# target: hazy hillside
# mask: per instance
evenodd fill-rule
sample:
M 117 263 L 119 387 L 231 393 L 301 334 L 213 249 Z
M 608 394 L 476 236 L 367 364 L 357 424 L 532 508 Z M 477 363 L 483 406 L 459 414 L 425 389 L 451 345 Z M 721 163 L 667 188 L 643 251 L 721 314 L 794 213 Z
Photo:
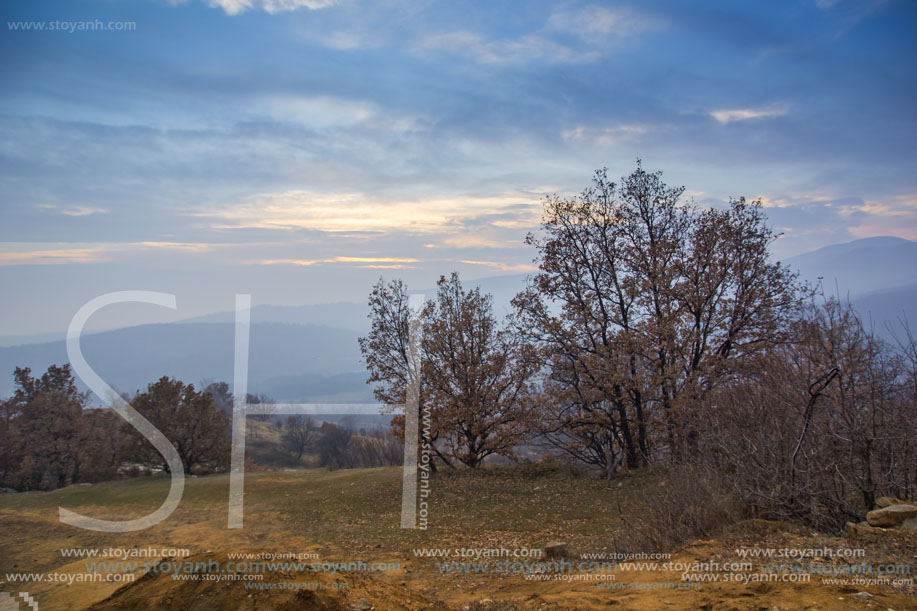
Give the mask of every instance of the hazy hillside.
M 815 283 L 821 278 L 825 294 L 837 296 L 844 302 L 849 301 L 868 325 L 872 325 L 879 335 L 891 339 L 889 324 L 900 327 L 899 320 L 907 319 L 913 324 L 917 323 L 917 242 L 894 237 L 883 236 L 857 240 L 843 244 L 833 245 L 787 259 L 787 263 L 799 271 L 802 279 Z
M 293 306 L 259 305 L 251 309 L 251 323 L 266 322 L 293 324 L 308 324 L 352 330 L 364 335 L 369 330 L 368 307 L 365 302 L 341 302 L 337 303 Z M 513 297 L 525 287 L 526 275 L 506 275 L 469 280 L 466 282 L 469 287 L 477 286 L 484 292 L 493 295 L 495 309 L 501 314 L 509 311 L 510 303 Z M 232 323 L 235 319 L 235 313 L 231 311 L 224 311 L 182 321 L 190 323 Z M 412 293 L 421 293 L 428 299 L 432 299 L 436 293 L 436 287 L 408 287 Z M 368 295 L 372 287 L 367 287 L 366 291 Z
M 261 305 L 252 307 L 251 320 L 252 324 L 266 322 L 305 325 L 315 325 L 355 331 L 365 335 L 369 328 L 367 304 L 363 303 L 355 303 L 342 302 L 337 303 L 296 306 Z M 188 323 L 235 323 L 235 311 L 224 311 L 182 321 Z
M 843 244 L 833 245 L 787 259 L 787 263 L 799 271 L 802 278 L 814 282 L 821 276 L 827 293 L 844 295 L 861 295 L 875 291 L 917 283 L 917 242 L 894 237 L 883 236 L 857 240 Z
M 220 323 L 183 323 L 146 325 L 84 336 L 82 343 L 83 351 L 91 366 L 107 381 L 119 390 L 131 392 L 164 375 L 171 376 L 193 383 L 209 380 L 230 380 L 233 372 L 234 325 Z M 269 380 L 275 379 L 284 393 L 274 398 L 288 400 L 312 400 L 309 396 L 326 396 L 349 392 L 346 401 L 369 400 L 368 388 L 355 373 L 363 371 L 356 332 L 313 325 L 294 325 L 275 323 L 253 323 L 251 329 L 251 347 L 249 361 L 250 391 L 274 395 L 274 388 Z M 0 348 L 0 396 L 8 396 L 13 389 L 12 372 L 16 366 L 27 366 L 39 373 L 50 364 L 67 362 L 65 341 L 24 346 Z M 290 383 L 290 377 L 304 375 L 297 386 Z M 324 376 L 337 376 L 331 386 Z
M 300 306 L 257 306 L 253 308 L 250 366 L 250 392 L 264 393 L 279 401 L 340 402 L 373 402 L 356 338 L 368 331 L 367 306 L 363 303 L 336 303 Z M 234 312 L 220 312 L 180 323 L 146 325 L 85 336 L 83 343 L 85 355 L 98 372 L 119 390 L 132 391 L 145 386 L 159 376 L 170 375 L 195 384 L 205 380 L 230 380 L 232 375 Z M 917 325 L 917 242 L 891 237 L 876 237 L 830 246 L 785 260 L 800 272 L 802 278 L 815 282 L 821 276 L 826 292 L 848 299 L 881 334 L 888 336 L 885 323 L 904 317 Z M 12 392 L 12 371 L 18 364 L 42 372 L 49 364 L 67 362 L 65 342 L 59 341 L 0 348 L 0 397 Z M 511 298 L 525 285 L 526 275 L 509 275 L 468 281 L 494 296 L 495 311 L 501 315 L 509 310 Z M 430 299 L 435 295 L 435 286 L 416 289 Z
M 868 324 L 872 324 L 880 335 L 892 339 L 888 323 L 891 323 L 892 330 L 899 335 L 902 331 L 901 322 L 907 321 L 912 331 L 917 334 L 917 283 L 908 286 L 874 292 L 851 299 L 851 303 Z

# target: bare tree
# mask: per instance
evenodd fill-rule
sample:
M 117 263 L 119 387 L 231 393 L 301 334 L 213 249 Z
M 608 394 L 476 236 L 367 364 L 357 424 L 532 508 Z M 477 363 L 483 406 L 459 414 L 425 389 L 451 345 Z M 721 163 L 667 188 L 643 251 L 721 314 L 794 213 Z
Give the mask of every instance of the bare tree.
M 726 210 L 701 210 L 680 200 L 684 189 L 667 187 L 658 173 L 646 173 L 638 162 L 638 168 L 618 185 L 608 180 L 605 169 L 596 173 L 592 187 L 575 198 L 550 197 L 545 204 L 543 239 L 530 235 L 526 241 L 537 249 L 540 271 L 525 292 L 516 297 L 517 329 L 540 347 L 546 373 L 544 431 L 547 439 L 571 454 L 611 472 L 622 459 L 632 468 L 648 462 L 654 450 L 684 459 L 695 450 L 707 394 L 753 356 L 779 340 L 799 301 L 796 277 L 783 266 L 768 259 L 768 246 L 776 236 L 766 227 L 760 203 L 734 199 Z
M 201 472 L 220 470 L 228 466 L 230 442 L 226 434 L 227 420 L 214 406 L 210 392 L 197 392 L 192 384 L 186 385 L 180 381 L 165 377 L 149 385 L 147 391 L 137 394 L 131 401 L 133 407 L 164 433 L 176 448 L 186 473 L 196 468 Z M 124 430 L 126 440 L 125 451 L 127 456 L 139 462 L 153 463 L 167 468 L 164 458 L 132 427 L 125 423 Z
M 913 416 L 917 409 L 917 396 L 913 383 L 914 369 L 906 355 L 916 349 L 912 338 L 903 340 L 896 346 L 888 345 L 868 331 L 853 311 L 832 298 L 819 305 L 812 303 L 793 327 L 793 340 L 764 353 L 746 372 L 709 394 L 709 426 L 703 436 L 708 458 L 722 472 L 730 473 L 735 486 L 749 506 L 787 518 L 801 520 L 818 527 L 835 528 L 871 509 L 877 496 L 886 495 L 910 498 L 917 489 L 917 428 Z
M 290 453 L 295 455 L 296 461 L 300 460 L 303 454 L 312 442 L 314 442 L 315 432 L 317 428 L 312 418 L 300 415 L 292 415 L 287 418 L 282 437 L 282 441 L 284 446 Z
M 29 368 L 16 368 L 14 375 L 17 387 L 14 396 L 0 403 L 0 484 L 21 490 L 52 489 L 80 481 L 104 479 L 113 475 L 118 465 L 117 433 L 121 420 L 113 411 L 105 409 L 88 409 L 88 396 L 78 390 L 69 365 L 53 365 L 39 377 L 33 377 Z
M 367 383 L 373 384 L 373 395 L 390 414 L 397 405 L 408 405 L 409 395 L 417 385 L 417 378 L 421 377 L 419 395 L 416 399 L 418 421 L 422 418 L 427 399 L 427 388 L 422 379 L 422 348 L 416 338 L 420 335 L 420 322 L 411 310 L 408 289 L 404 282 L 396 279 L 386 283 L 381 277 L 374 287 L 369 297 L 371 328 L 369 335 L 359 339 L 360 348 L 370 374 Z M 449 464 L 449 459 L 440 452 L 436 444 L 441 434 L 434 420 L 429 427 L 419 427 L 419 447 L 428 447 L 445 463 Z M 392 430 L 396 437 L 404 439 L 404 415 L 398 414 L 392 418 Z M 436 470 L 436 464 L 431 462 L 432 469 Z
M 449 278 L 440 277 L 436 300 L 428 303 L 424 311 L 423 349 L 425 358 L 423 367 L 424 383 L 429 390 L 429 401 L 435 408 L 434 417 L 452 456 L 469 467 L 477 467 L 488 456 L 494 454 L 513 457 L 513 448 L 522 442 L 529 429 L 532 395 L 530 382 L 536 369 L 530 347 L 508 329 L 500 328 L 492 312 L 492 299 L 477 288 L 465 292 L 457 273 L 453 273 Z

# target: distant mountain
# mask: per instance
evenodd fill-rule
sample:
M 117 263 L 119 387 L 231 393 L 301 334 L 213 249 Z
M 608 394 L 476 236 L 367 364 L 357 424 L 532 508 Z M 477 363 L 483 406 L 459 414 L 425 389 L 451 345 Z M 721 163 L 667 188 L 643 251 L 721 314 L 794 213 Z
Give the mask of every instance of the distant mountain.
M 251 320 L 252 324 L 266 322 L 305 325 L 315 325 L 355 331 L 364 334 L 369 331 L 368 310 L 366 303 L 341 302 L 337 303 L 295 306 L 257 305 L 251 309 Z M 188 319 L 181 322 L 190 323 L 235 323 L 235 311 L 226 311 Z
M 883 236 L 857 240 L 842 244 L 828 246 L 808 253 L 789 258 L 785 262 L 800 272 L 800 278 L 814 282 L 822 277 L 825 293 L 858 296 L 877 291 L 906 286 L 917 283 L 917 242 L 894 237 Z
M 255 306 L 252 311 L 249 392 L 265 394 L 281 402 L 373 403 L 356 338 L 368 332 L 367 305 L 360 302 L 299 306 Z M 197 384 L 207 381 L 232 381 L 235 312 L 221 312 L 178 323 L 152 324 L 86 335 L 82 343 L 86 359 L 107 382 L 120 391 L 133 392 L 166 375 Z M 885 322 L 905 317 L 917 328 L 917 242 L 881 236 L 830 246 L 785 260 L 811 282 L 823 277 L 825 292 L 847 300 L 886 337 Z M 0 347 L 0 397 L 7 396 L 13 391 L 12 372 L 16 366 L 26 366 L 41 374 L 49 365 L 68 362 L 64 340 Z M 476 286 L 493 295 L 497 315 L 508 313 L 511 299 L 525 286 L 526 275 L 510 275 L 466 281 L 466 287 Z M 429 300 L 435 296 L 435 286 L 418 290 Z M 14 344 L 36 338 L 0 338 Z
M 303 306 L 254 306 L 252 312 L 249 392 L 263 393 L 280 402 L 375 403 L 356 339 L 369 331 L 368 306 L 364 303 L 335 303 Z M 82 341 L 83 352 L 91 366 L 118 391 L 131 393 L 165 375 L 198 385 L 206 381 L 232 381 L 235 312 L 225 311 L 174 323 L 145 325 L 85 335 Z M 44 336 L 0 338 L 9 343 L 0 349 L 0 397 L 9 396 L 13 390 L 12 372 L 16 366 L 25 366 L 40 374 L 51 364 L 68 362 L 65 340 L 26 342 L 62 337 L 63 333 Z M 524 284 L 524 276 L 505 276 L 471 281 L 467 284 L 494 294 L 494 304 L 498 314 L 508 311 L 510 300 Z M 428 300 L 435 296 L 435 287 L 420 290 Z
M 86 360 L 108 383 L 121 392 L 133 392 L 163 376 L 175 377 L 186 382 L 198 384 L 204 381 L 231 381 L 233 373 L 234 325 L 226 323 L 173 323 L 145 325 L 83 336 L 81 344 Z M 368 397 L 356 331 L 312 325 L 297 325 L 274 323 L 253 323 L 251 327 L 249 365 L 249 392 L 273 395 L 275 390 L 283 390 L 282 399 L 290 401 L 311 401 L 310 396 L 342 395 Z M 28 366 L 36 373 L 43 372 L 49 365 L 68 362 L 65 341 L 0 348 L 0 396 L 9 396 L 13 389 L 12 372 L 16 366 Z M 298 388 L 289 378 L 307 374 Z
M 0 347 L 18 346 L 41 343 L 46 343 L 63 339 L 67 334 L 62 331 L 58 332 L 53 332 L 36 334 L 16 335 L 0 335 Z
M 266 322 L 303 325 L 315 325 L 355 331 L 362 335 L 368 333 L 370 326 L 368 316 L 369 311 L 367 303 L 342 302 L 338 303 L 294 306 L 259 305 L 251 308 L 251 320 L 253 324 Z M 483 292 L 491 294 L 496 312 L 501 315 L 509 312 L 511 299 L 525 287 L 526 275 L 506 275 L 463 281 L 467 288 L 479 287 Z M 184 320 L 183 323 L 234 323 L 236 314 L 232 311 L 225 311 Z M 423 294 L 427 300 L 435 298 L 436 287 L 417 288 L 409 287 L 410 292 Z M 0 337 L 0 343 L 5 338 Z
M 800 272 L 800 278 L 814 284 L 821 279 L 824 294 L 838 298 L 845 303 L 849 302 L 867 325 L 871 325 L 879 336 L 891 339 L 889 325 L 900 330 L 899 320 L 907 320 L 917 332 L 917 242 L 894 237 L 883 236 L 856 240 L 842 244 L 833 245 L 787 259 L 786 263 Z
M 364 369 L 359 371 L 328 375 L 309 373 L 274 377 L 261 381 L 258 385 L 268 390 L 263 391 L 277 402 L 282 403 L 302 402 L 319 403 L 375 403 L 376 401 L 372 395 L 372 387 L 366 383 L 368 375 Z
M 903 323 L 907 323 L 912 333 L 917 337 L 917 283 L 907 286 L 873 292 L 851 299 L 851 305 L 860 315 L 867 326 L 871 325 L 875 330 L 877 334 L 891 340 L 895 333 L 902 337 Z

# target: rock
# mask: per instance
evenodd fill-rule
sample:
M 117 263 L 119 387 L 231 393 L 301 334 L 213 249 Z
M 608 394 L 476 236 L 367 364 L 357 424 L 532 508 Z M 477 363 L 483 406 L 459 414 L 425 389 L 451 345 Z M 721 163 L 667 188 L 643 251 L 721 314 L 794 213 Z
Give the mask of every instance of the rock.
M 917 542 L 917 531 L 910 531 L 897 528 L 885 528 L 857 525 L 849 521 L 844 528 L 844 538 L 860 547 L 867 545 L 900 546 L 910 550 Z
M 861 592 L 856 595 L 857 598 L 864 600 L 874 600 L 874 596 L 867 592 Z
M 872 511 L 867 514 L 867 521 L 870 526 L 879 527 L 894 527 L 908 519 L 917 516 L 917 506 L 902 504 L 896 504 L 877 510 Z
M 891 506 L 901 504 L 908 504 L 902 500 L 895 497 L 891 497 L 883 496 L 876 499 L 874 509 L 882 509 Z
M 563 558 L 567 555 L 566 542 L 558 541 L 551 541 L 546 544 L 545 549 L 545 555 L 547 559 L 558 559 Z
M 846 522 L 844 529 L 844 537 L 847 539 L 855 539 L 857 534 L 857 529 L 858 525 L 851 522 Z M 860 527 L 864 526 L 864 524 L 860 523 Z
M 917 532 L 917 517 L 913 517 L 903 521 L 898 527 L 899 530 L 912 531 Z
M 359 598 L 355 603 L 350 606 L 353 611 L 368 611 L 373 609 L 373 605 L 365 598 Z

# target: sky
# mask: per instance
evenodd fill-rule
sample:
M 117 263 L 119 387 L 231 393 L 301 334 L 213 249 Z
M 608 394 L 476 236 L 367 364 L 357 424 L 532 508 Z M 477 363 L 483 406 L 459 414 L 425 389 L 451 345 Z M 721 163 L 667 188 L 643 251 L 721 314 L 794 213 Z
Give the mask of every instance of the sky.
M 595 2 L 378 0 L 39 0 L 1 3 L 0 35 L 0 335 L 59 332 L 85 302 L 108 291 L 138 289 L 176 294 L 179 318 L 232 309 L 236 293 L 251 293 L 254 305 L 363 301 L 376 278 L 403 277 L 411 287 L 430 287 L 438 276 L 457 270 L 466 278 L 532 272 L 535 252 L 524 244 L 525 233 L 537 232 L 544 195 L 572 196 L 587 187 L 596 168 L 618 177 L 632 172 L 638 159 L 701 206 L 722 206 L 731 197 L 761 198 L 779 238 L 773 256 L 783 258 L 831 244 L 884 234 L 917 240 L 917 69 L 917 4 L 909 0 L 848 0 Z M 104 328 L 171 317 L 153 306 L 123 305 L 98 313 L 89 326 Z

